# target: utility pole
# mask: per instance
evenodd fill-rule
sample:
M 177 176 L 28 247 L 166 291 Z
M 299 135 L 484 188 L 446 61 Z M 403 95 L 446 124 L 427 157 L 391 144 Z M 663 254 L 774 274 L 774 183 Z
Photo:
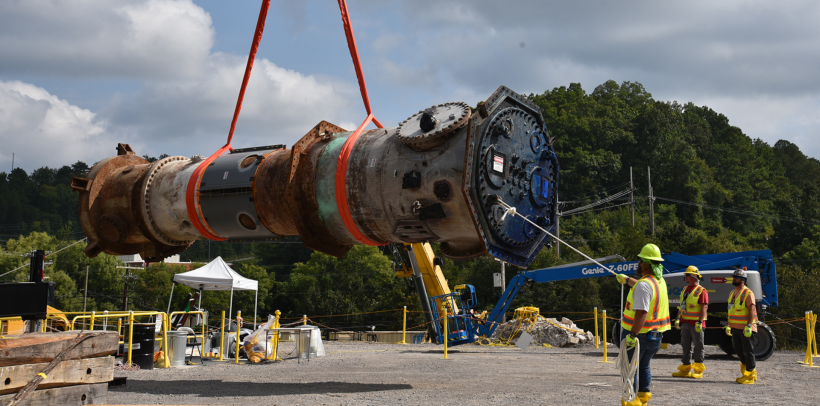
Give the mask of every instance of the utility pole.
M 560 239 L 560 203 L 558 200 L 558 195 L 556 190 L 556 237 Z M 558 257 L 560 258 L 560 242 L 556 240 L 556 252 Z
M 126 268 L 125 280 L 124 291 L 123 302 L 122 311 L 127 311 L 128 299 L 129 277 L 130 279 L 130 268 Z
M 89 266 L 86 266 L 85 286 L 84 291 L 83 306 L 83 310 L 84 314 L 86 312 L 87 294 L 88 277 L 89 271 Z
M 630 165 L 630 194 L 631 216 L 631 223 L 633 228 L 635 225 L 635 214 L 634 195 L 633 176 L 632 172 L 632 168 Z
M 11 170 L 13 171 L 14 169 L 14 161 L 15 153 L 13 153 L 12 166 Z
M 115 268 L 122 269 L 126 269 L 126 272 L 124 276 L 125 281 L 123 298 L 123 302 L 122 311 L 127 311 L 128 302 L 128 298 L 129 280 L 132 278 L 137 278 L 137 276 L 133 276 L 129 273 L 131 269 L 144 269 L 144 267 L 137 267 L 123 266 L 121 267 L 119 266 Z
M 505 262 L 501 260 L 501 266 L 502 294 L 506 291 L 506 287 L 505 266 Z M 506 323 L 506 314 L 505 312 L 502 316 L 502 323 Z
M 650 167 L 647 167 L 648 174 L 649 196 L 649 206 L 650 224 L 650 228 L 652 236 L 655 236 L 655 232 L 654 209 L 654 204 L 653 189 L 651 185 L 651 172 Z

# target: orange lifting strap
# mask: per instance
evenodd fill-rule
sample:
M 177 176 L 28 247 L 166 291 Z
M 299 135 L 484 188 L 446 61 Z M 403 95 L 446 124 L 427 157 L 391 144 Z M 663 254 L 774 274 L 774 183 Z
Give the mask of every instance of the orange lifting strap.
M 375 118 L 372 112 L 353 32 L 345 0 L 338 0 L 348 44 L 364 103 L 368 116 L 346 141 L 342 149 L 338 162 L 335 182 L 336 188 L 336 199 L 340 214 L 347 229 L 358 241 L 370 245 L 381 245 L 370 240 L 361 233 L 352 218 L 348 205 L 345 181 L 350 155 L 356 141 L 363 130 L 371 121 L 379 128 L 383 128 L 382 124 Z M 190 178 L 186 192 L 186 206 L 193 225 L 202 235 L 211 240 L 222 241 L 226 239 L 216 235 L 206 224 L 201 222 L 197 213 L 198 203 L 198 190 L 204 170 L 218 157 L 226 151 L 232 150 L 231 143 L 236 124 L 259 44 L 263 34 L 266 16 L 270 5 L 270 0 L 263 0 L 244 76 L 226 144 L 215 152 L 199 165 Z

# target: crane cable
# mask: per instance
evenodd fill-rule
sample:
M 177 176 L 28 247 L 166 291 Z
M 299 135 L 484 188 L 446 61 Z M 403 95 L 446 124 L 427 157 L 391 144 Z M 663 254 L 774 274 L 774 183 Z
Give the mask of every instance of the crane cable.
M 622 383 L 622 399 L 627 402 L 633 401 L 637 395 L 634 388 L 637 387 L 638 379 L 636 375 L 638 366 L 640 346 L 639 341 L 635 346 L 632 359 L 628 358 L 628 350 L 623 339 L 620 345 L 620 350 L 618 360 L 616 364 L 620 371 Z M 520 217 L 559 242 L 563 244 L 582 256 L 614 275 L 618 274 L 587 255 L 565 242 L 531 220 L 517 212 L 515 208 L 505 203 L 501 198 L 497 198 L 498 204 L 506 210 L 501 219 L 503 221 L 508 214 Z
M 358 227 L 352 217 L 347 199 L 346 180 L 350 156 L 356 142 L 366 126 L 372 121 L 379 128 L 383 128 L 382 124 L 376 119 L 372 112 L 353 31 L 350 21 L 346 0 L 338 0 L 346 37 L 349 49 L 358 81 L 363 102 L 368 116 L 362 123 L 347 139 L 341 149 L 337 162 L 335 180 L 335 200 L 343 223 L 350 234 L 359 242 L 367 245 L 378 246 L 387 244 L 374 242 L 365 236 Z

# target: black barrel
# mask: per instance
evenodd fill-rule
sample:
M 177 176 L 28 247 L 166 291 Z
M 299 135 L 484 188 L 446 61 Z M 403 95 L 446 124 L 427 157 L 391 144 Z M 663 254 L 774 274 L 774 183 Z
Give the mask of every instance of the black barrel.
M 135 323 L 133 329 L 132 348 L 132 363 L 137 364 L 141 370 L 152 370 L 154 365 L 155 325 L 156 324 L 147 324 Z M 129 326 L 127 323 L 123 325 L 123 334 L 125 346 L 124 358 L 127 360 Z

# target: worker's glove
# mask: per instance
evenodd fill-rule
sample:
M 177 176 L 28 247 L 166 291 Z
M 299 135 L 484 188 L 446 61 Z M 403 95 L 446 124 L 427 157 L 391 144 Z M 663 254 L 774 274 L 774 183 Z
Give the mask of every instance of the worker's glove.
M 695 329 L 696 333 L 701 333 L 702 331 L 702 324 L 701 322 L 697 322 L 695 326 Z
M 747 325 L 744 329 L 744 336 L 748 338 L 749 337 L 751 337 L 752 333 L 752 329 L 751 325 Z
M 627 347 L 635 347 L 637 344 L 637 337 L 633 334 L 631 333 L 627 335 L 625 339 L 625 343 Z
M 731 336 L 732 336 L 731 331 L 731 330 L 730 326 L 726 326 L 725 329 L 725 331 L 726 335 Z
M 680 329 L 681 328 L 680 325 L 680 319 L 676 319 L 675 322 L 675 327 L 676 329 Z
M 616 274 L 616 278 L 619 283 L 622 284 L 626 284 L 628 278 L 626 275 L 622 274 Z

